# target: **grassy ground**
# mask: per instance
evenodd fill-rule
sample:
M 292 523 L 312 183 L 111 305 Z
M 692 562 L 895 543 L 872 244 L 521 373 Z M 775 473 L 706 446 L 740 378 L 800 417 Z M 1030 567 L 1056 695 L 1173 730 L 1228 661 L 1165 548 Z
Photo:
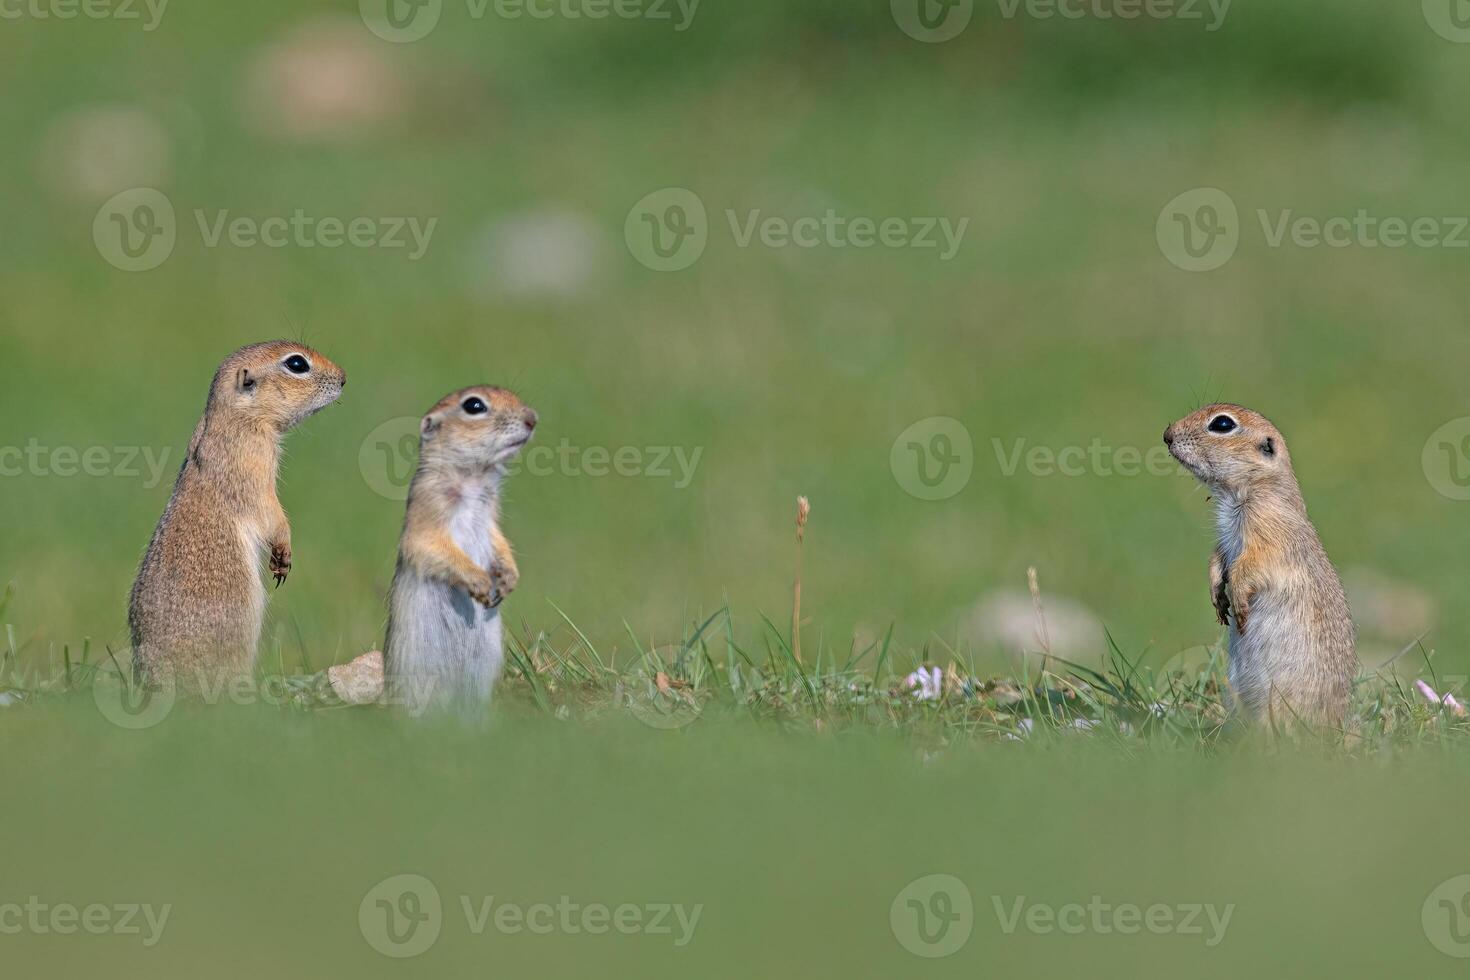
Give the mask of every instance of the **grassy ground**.
M 1084 970 L 1095 977 L 1235 976 L 1255 963 L 1291 960 L 1295 976 L 1457 975 L 1465 769 L 1464 724 L 1404 699 L 1391 705 L 1391 732 L 1373 734 L 1352 753 L 1212 735 L 1215 694 L 1182 678 L 1150 693 L 1147 674 L 1120 698 L 1107 691 L 1122 682 L 1039 677 L 1036 687 L 948 689 L 936 703 L 872 682 L 868 671 L 790 664 L 775 638 L 774 662 L 742 668 L 738 694 L 723 670 L 700 671 L 700 643 L 667 662 L 669 702 L 639 665 L 621 665 L 617 682 L 590 659 L 532 653 L 536 671 L 509 679 L 494 723 L 485 730 L 407 723 L 379 709 L 290 710 L 259 703 L 177 706 L 156 726 L 121 728 L 75 669 L 75 688 L 0 709 L 12 750 L 0 757 L 0 779 L 19 788 L 50 772 L 45 792 L 19 792 L 7 803 L 6 903 L 44 907 L 149 903 L 162 928 L 91 936 L 30 928 L 4 938 L 12 968 L 44 972 L 59 960 L 119 977 L 193 976 L 228 957 L 233 969 L 282 975 L 447 976 L 483 969 L 543 976 L 608 972 L 659 977 L 1051 975 Z M 588 931 L 581 910 L 627 907 L 627 930 Z M 1139 709 L 1144 698 L 1182 696 L 1162 714 Z M 654 930 L 656 907 L 678 904 L 679 917 Z M 1104 724 L 1078 729 L 1101 705 Z M 687 725 L 686 697 L 703 710 Z

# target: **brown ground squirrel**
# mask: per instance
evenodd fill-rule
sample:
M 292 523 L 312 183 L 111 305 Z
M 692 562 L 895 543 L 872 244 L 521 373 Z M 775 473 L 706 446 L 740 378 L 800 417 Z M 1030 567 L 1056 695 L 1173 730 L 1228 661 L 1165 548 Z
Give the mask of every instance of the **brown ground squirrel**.
M 321 354 L 299 343 L 276 341 L 247 346 L 230 355 L 218 368 L 169 502 L 151 538 L 132 590 L 129 611 L 134 669 L 144 683 L 155 686 L 170 679 L 188 691 L 253 672 L 266 599 L 259 563 L 266 555 L 278 588 L 292 566 L 291 530 L 275 491 L 283 434 L 306 418 L 339 399 L 345 383 L 345 372 Z
M 1230 403 L 1208 406 L 1170 425 L 1163 436 L 1173 456 L 1209 488 L 1216 503 L 1219 541 L 1210 562 L 1210 595 L 1219 623 L 1229 626 L 1229 677 L 1235 696 L 1252 718 L 1268 717 L 1273 725 L 1306 724 L 1335 727 L 1343 725 L 1358 665 L 1355 649 L 1355 631 L 1344 590 L 1309 518 L 1284 438 L 1272 423 L 1254 411 Z
M 499 526 L 500 486 L 507 464 L 531 438 L 538 416 L 513 393 L 496 387 L 476 386 L 447 395 L 422 418 L 419 462 L 410 488 L 397 565 L 389 600 L 389 616 L 384 651 L 385 694 L 390 704 L 405 705 L 416 714 L 429 708 L 455 708 L 471 716 L 483 710 L 503 667 L 502 625 L 497 607 L 518 584 L 518 570 L 511 549 Z

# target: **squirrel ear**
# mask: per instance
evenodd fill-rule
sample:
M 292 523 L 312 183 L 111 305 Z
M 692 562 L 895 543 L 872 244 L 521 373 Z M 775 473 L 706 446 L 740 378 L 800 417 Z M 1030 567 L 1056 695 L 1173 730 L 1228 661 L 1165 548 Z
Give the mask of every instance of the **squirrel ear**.
M 1270 457 L 1275 455 L 1274 437 L 1267 437 L 1260 447 L 1264 455 Z
M 423 417 L 421 424 L 421 435 L 425 440 L 430 439 L 434 436 L 440 425 L 438 418 L 432 415 Z
M 253 389 L 256 383 L 248 368 L 240 368 L 237 373 L 236 378 L 236 386 L 238 391 L 243 391 L 247 392 Z

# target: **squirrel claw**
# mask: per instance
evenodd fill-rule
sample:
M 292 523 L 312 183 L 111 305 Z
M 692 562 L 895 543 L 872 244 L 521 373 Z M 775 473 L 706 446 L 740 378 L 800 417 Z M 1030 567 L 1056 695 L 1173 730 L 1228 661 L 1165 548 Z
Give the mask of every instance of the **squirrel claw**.
M 488 609 L 493 609 L 498 606 L 502 598 L 499 591 L 487 577 L 480 581 L 470 583 L 465 589 L 474 602 Z
M 272 550 L 270 565 L 270 571 L 274 578 L 277 590 L 285 582 L 292 567 L 292 560 L 288 549 L 278 547 Z

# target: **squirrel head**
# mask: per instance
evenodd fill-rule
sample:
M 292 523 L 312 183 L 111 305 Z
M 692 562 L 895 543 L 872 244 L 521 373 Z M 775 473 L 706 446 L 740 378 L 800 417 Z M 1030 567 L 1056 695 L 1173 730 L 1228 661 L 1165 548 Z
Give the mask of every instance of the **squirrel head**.
M 1295 482 L 1286 443 L 1278 429 L 1262 415 L 1238 405 L 1214 403 L 1175 422 L 1166 429 L 1163 438 L 1172 455 L 1212 491 L 1238 498 L 1248 495 L 1251 490 L 1277 484 Z
M 444 464 L 466 472 L 479 472 L 503 468 L 531 438 L 538 421 L 537 413 L 526 405 L 512 391 L 492 386 L 473 386 L 448 395 L 430 409 L 421 422 L 421 463 Z
M 248 346 L 233 353 L 220 366 L 211 389 L 210 411 L 226 411 L 232 418 L 281 434 L 339 399 L 346 382 L 345 372 L 322 354 L 302 344 L 286 341 L 273 341 Z

